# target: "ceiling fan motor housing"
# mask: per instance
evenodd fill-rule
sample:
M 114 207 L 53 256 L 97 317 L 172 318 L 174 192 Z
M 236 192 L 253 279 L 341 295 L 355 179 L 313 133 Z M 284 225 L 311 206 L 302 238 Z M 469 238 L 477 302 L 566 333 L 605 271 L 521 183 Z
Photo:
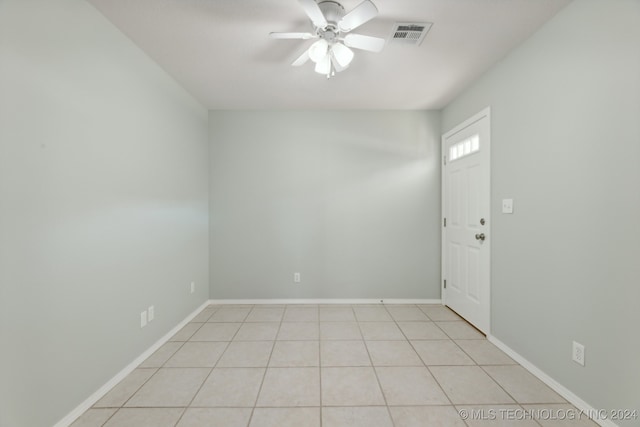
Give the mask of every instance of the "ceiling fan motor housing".
M 338 33 L 338 23 L 342 18 L 345 14 L 345 10 L 343 6 L 339 3 L 331 0 L 325 0 L 318 3 L 318 5 L 328 23 L 327 29 L 331 28 L 334 32 Z

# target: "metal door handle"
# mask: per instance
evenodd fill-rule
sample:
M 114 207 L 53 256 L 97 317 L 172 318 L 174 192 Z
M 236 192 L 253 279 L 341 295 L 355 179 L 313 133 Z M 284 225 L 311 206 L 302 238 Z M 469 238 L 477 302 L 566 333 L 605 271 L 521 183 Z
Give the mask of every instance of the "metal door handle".
M 476 240 L 484 241 L 485 239 L 485 234 L 483 233 L 479 233 L 481 234 L 476 234 L 475 236 Z

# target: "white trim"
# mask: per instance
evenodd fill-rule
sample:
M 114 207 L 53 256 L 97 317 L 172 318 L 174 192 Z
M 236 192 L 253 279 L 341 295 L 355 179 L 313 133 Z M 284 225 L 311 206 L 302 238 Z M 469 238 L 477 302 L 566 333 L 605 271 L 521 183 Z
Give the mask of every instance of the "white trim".
M 164 344 L 181 329 L 201 312 L 204 308 L 210 304 L 209 300 L 205 302 L 183 320 L 166 334 L 153 344 L 144 352 L 129 364 L 84 401 L 53 426 L 56 427 L 68 427 L 85 412 L 89 409 L 108 392 L 121 381 Z
M 380 299 L 213 299 L 209 300 L 209 304 L 230 305 L 240 305 L 245 304 L 250 305 L 261 304 L 270 305 L 315 304 L 319 305 L 328 304 L 384 304 L 442 304 L 442 299 L 385 299 Z
M 568 389 L 559 383 L 536 366 L 495 337 L 491 335 L 487 335 L 487 339 L 503 351 L 510 357 L 517 362 L 524 368 L 564 398 L 579 410 L 584 412 L 585 415 L 598 413 L 598 411 Z M 593 419 L 591 420 L 603 427 L 617 427 L 617 424 L 607 419 Z
M 463 130 L 485 117 L 490 117 L 490 107 L 488 106 L 481 110 L 480 112 L 465 120 L 464 121 L 445 133 L 442 137 L 444 139 L 449 138 L 453 136 Z

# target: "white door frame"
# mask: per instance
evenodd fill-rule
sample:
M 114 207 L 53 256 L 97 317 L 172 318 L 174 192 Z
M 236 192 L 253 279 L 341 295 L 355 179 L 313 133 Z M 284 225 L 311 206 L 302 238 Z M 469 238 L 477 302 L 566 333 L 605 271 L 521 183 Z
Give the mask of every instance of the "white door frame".
M 447 214 L 447 193 L 446 166 L 448 159 L 448 153 L 446 147 L 446 143 L 448 139 L 484 118 L 488 119 L 488 134 L 486 140 L 482 142 L 482 149 L 487 151 L 485 158 L 489 182 L 487 200 L 488 212 L 486 213 L 488 221 L 485 228 L 488 239 L 482 242 L 485 250 L 488 252 L 489 260 L 486 266 L 487 270 L 488 289 L 487 302 L 488 306 L 485 315 L 485 326 L 482 331 L 489 336 L 491 331 L 490 324 L 491 312 L 490 306 L 491 298 L 490 292 L 491 284 L 491 182 L 490 149 L 491 127 L 490 107 L 486 107 L 481 111 L 461 123 L 446 133 L 442 135 L 441 144 L 443 160 L 441 176 L 442 182 L 442 216 L 441 225 L 442 229 L 441 248 L 442 265 L 441 268 L 441 286 L 442 304 L 446 306 L 446 295 L 445 282 L 448 269 L 447 249 L 446 246 L 447 229 L 444 222 Z

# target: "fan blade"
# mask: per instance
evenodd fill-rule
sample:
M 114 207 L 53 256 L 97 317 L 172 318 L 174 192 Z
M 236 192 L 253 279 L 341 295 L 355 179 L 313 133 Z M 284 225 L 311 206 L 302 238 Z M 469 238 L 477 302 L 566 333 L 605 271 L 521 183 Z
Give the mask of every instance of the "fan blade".
M 275 39 L 301 39 L 306 40 L 311 39 L 317 37 L 310 33 L 290 32 L 289 33 L 283 32 L 271 32 L 269 35 L 270 38 Z
M 378 14 L 378 10 L 374 4 L 369 0 L 364 0 L 364 1 L 354 8 L 354 9 L 344 16 L 338 24 L 339 29 L 344 32 L 350 31 L 367 22 L 373 18 Z
M 307 15 L 311 20 L 313 24 L 317 27 L 324 28 L 328 25 L 328 23 L 321 10 L 315 0 L 298 0 Z
M 307 62 L 310 58 L 308 49 L 306 50 L 305 50 L 303 54 L 298 57 L 291 65 L 296 67 L 301 66 Z
M 374 52 L 379 52 L 383 49 L 385 44 L 385 40 L 381 38 L 362 35 L 356 34 L 349 34 L 344 37 L 344 44 L 349 47 Z

